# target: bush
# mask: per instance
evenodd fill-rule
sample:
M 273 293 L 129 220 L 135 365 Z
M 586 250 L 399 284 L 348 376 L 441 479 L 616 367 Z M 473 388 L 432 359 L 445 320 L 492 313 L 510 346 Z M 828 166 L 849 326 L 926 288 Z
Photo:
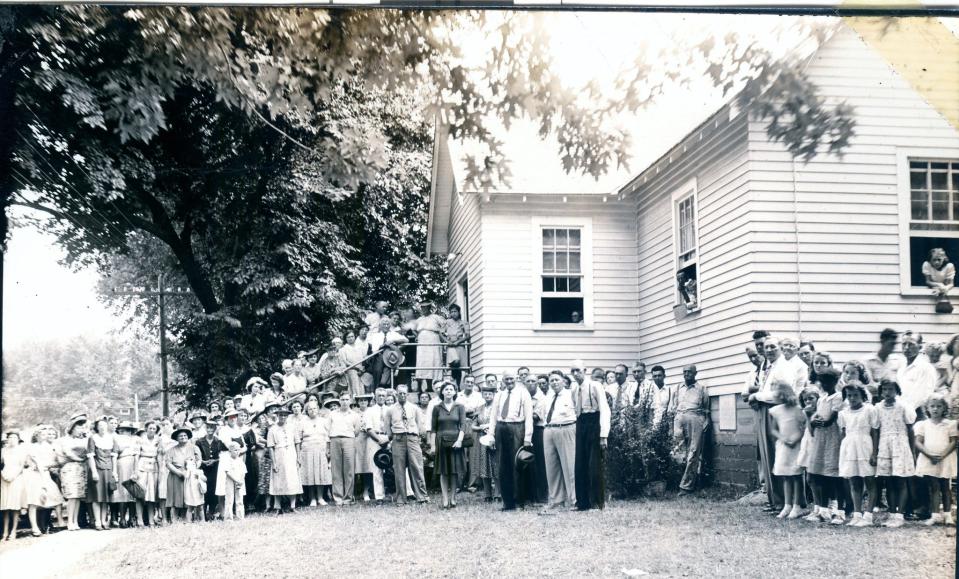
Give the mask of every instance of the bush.
M 654 420 L 655 412 L 650 399 L 644 398 L 639 405 L 628 407 L 621 411 L 613 413 L 608 441 L 607 464 L 607 479 L 610 492 L 620 498 L 629 498 L 646 494 L 651 483 L 660 482 L 671 488 L 677 486 L 681 473 L 672 456 L 674 441 L 672 432 L 673 414 L 668 412 L 658 424 Z

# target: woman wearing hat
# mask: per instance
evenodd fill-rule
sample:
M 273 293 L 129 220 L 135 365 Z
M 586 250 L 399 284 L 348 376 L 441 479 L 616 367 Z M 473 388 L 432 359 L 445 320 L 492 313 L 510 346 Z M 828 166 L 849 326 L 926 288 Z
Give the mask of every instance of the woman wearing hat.
M 272 470 L 272 462 L 266 444 L 269 427 L 271 426 L 271 415 L 264 411 L 254 417 L 254 424 L 251 429 L 255 436 L 254 455 L 256 459 L 256 469 L 257 475 L 256 484 L 247 488 L 248 492 L 255 490 L 255 510 L 264 511 L 272 507 L 272 498 L 269 493 Z
M 334 391 L 338 394 L 349 390 L 349 381 L 345 373 L 347 364 L 341 352 L 343 345 L 343 340 L 335 336 L 329 345 L 327 350 L 321 357 L 319 361 L 319 372 L 321 380 L 329 380 L 325 384 L 325 389 Z
M 247 394 L 241 397 L 240 405 L 238 408 L 246 410 L 250 415 L 254 415 L 262 411 L 267 401 L 266 396 L 262 393 L 263 388 L 267 388 L 270 386 L 261 378 L 254 376 L 247 381 L 246 386 Z
M 426 301 L 420 304 L 421 315 L 416 321 L 417 342 L 416 351 L 417 369 L 414 377 L 420 381 L 420 391 L 427 391 L 431 390 L 432 383 L 442 379 L 444 363 L 443 362 L 441 333 L 444 331 L 445 319 L 434 312 L 434 303 Z
M 136 475 L 136 462 L 139 451 L 139 442 L 135 437 L 136 427 L 129 421 L 124 421 L 118 424 L 117 433 L 115 437 L 117 452 L 116 466 L 117 484 L 110 497 L 111 507 L 114 511 L 114 519 L 120 527 L 133 526 L 135 517 L 135 500 L 123 483 Z
M 497 462 L 495 458 L 495 452 L 486 445 L 477 442 L 485 435 L 489 435 L 489 427 L 493 401 L 498 390 L 496 385 L 484 384 L 480 389 L 485 404 L 476 410 L 476 415 L 471 427 L 474 431 L 474 437 L 477 441 L 472 448 L 472 459 L 484 489 L 485 501 L 490 503 L 494 500 L 494 482 L 496 475 Z
M 469 362 L 466 345 L 469 339 L 469 331 L 468 327 L 461 318 L 461 308 L 457 305 L 453 304 L 449 306 L 449 318 L 444 321 L 443 338 L 448 345 L 447 352 L 447 366 L 452 369 L 452 379 L 456 385 L 460 385 L 463 367 L 469 366 Z
M 200 452 L 191 441 L 193 434 L 192 429 L 181 427 L 174 430 L 170 438 L 176 441 L 176 445 L 169 449 L 166 454 L 166 462 L 168 471 L 167 492 L 166 506 L 171 509 L 171 514 L 175 513 L 179 517 L 191 520 L 192 516 L 188 511 L 188 506 L 185 499 L 185 484 L 188 471 L 188 464 L 191 460 L 195 464 L 199 464 L 201 457 Z
M 329 417 L 321 415 L 318 403 L 312 399 L 306 406 L 306 417 L 299 423 L 300 455 L 300 480 L 310 506 L 314 507 L 318 505 L 325 506 L 326 502 L 323 497 L 323 487 L 332 485 L 332 476 L 330 463 Z
M 466 412 L 464 407 L 456 402 L 456 388 L 450 381 L 442 385 L 440 393 L 442 401 L 434 407 L 431 418 L 432 426 L 431 445 L 435 459 L 435 471 L 439 474 L 442 494 L 442 508 L 455 508 L 456 501 L 457 478 L 466 473 L 466 460 L 463 446 L 466 424 Z
M 271 459 L 272 471 L 269 493 L 274 499 L 274 507 L 283 512 L 282 500 L 285 496 L 289 502 L 289 512 L 295 512 L 296 496 L 304 492 L 299 478 L 298 457 L 298 448 L 299 443 L 294 432 L 288 427 L 287 421 L 290 411 L 281 407 L 276 412 L 277 423 L 270 427 L 267 436 L 267 449 Z
M 136 520 L 137 526 L 154 523 L 154 511 L 158 498 L 158 476 L 159 472 L 158 461 L 160 444 L 159 427 L 156 422 L 150 421 L 145 424 L 142 435 L 138 437 L 139 450 L 136 461 L 134 478 L 144 490 L 144 497 L 136 499 Z
M 67 435 L 59 439 L 57 445 L 57 457 L 60 468 L 61 491 L 66 501 L 67 531 L 73 531 L 79 530 L 78 517 L 80 509 L 81 500 L 86 498 L 88 480 L 87 461 L 87 416 L 83 414 L 76 414 L 69 419 L 67 430 Z
M 265 401 L 264 408 L 272 402 L 281 402 L 284 398 L 283 389 L 285 382 L 285 377 L 282 373 L 274 372 L 269 378 L 270 388 L 263 391 L 262 393 Z

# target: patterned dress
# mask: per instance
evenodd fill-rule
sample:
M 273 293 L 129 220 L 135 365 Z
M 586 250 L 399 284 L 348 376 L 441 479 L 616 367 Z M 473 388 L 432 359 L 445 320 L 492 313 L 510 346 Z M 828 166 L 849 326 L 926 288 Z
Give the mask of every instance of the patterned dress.
M 416 355 L 416 366 L 440 369 L 417 369 L 415 373 L 415 379 L 430 379 L 435 381 L 442 379 L 444 367 L 440 333 L 444 330 L 444 319 L 436 314 L 419 317 L 416 323 L 417 338 Z
M 61 491 L 65 499 L 86 499 L 88 480 L 87 447 L 87 437 L 66 436 L 58 439 L 58 461 L 61 466 L 60 471 Z
M 187 507 L 185 486 L 186 480 L 171 470 L 175 468 L 181 472 L 186 471 L 188 462 L 192 461 L 193 464 L 198 464 L 200 460 L 200 452 L 191 441 L 181 446 L 177 444 L 168 450 L 166 454 L 166 461 L 170 470 L 168 474 L 166 507 L 182 509 Z
M 809 443 L 806 448 L 806 459 L 807 473 L 831 477 L 839 477 L 839 457 L 841 436 L 838 424 L 835 420 L 827 427 L 815 427 L 810 434 Z M 837 392 L 831 395 L 821 397 L 818 402 L 815 416 L 825 420 L 835 417 L 841 409 L 842 401 L 841 393 Z
M 330 463 L 327 454 L 329 442 L 329 418 L 317 414 L 316 418 L 307 418 L 300 422 L 299 436 L 301 443 L 301 453 L 300 480 L 303 486 L 332 485 L 332 476 Z
M 40 508 L 52 508 L 63 503 L 63 497 L 60 490 L 51 477 L 50 469 L 56 467 L 56 450 L 52 444 L 44 442 L 31 443 L 27 448 L 27 456 L 26 467 L 23 473 L 23 479 L 26 492 L 26 504 L 30 506 L 36 506 Z
M 876 476 L 909 477 L 915 475 L 915 463 L 908 437 L 907 426 L 916 422 L 916 411 L 896 400 L 892 406 L 887 406 L 884 401 L 879 403 L 876 407 L 879 417 L 879 426 L 880 430 Z
M 484 430 L 476 431 L 476 439 L 472 448 L 471 458 L 475 461 L 476 468 L 480 478 L 492 479 L 496 478 L 496 462 L 493 458 L 493 452 L 487 447 L 479 443 L 479 438 L 486 434 L 486 429 L 489 427 L 490 417 L 493 407 L 490 402 L 477 410 L 477 414 L 475 420 L 475 424 L 484 428 Z

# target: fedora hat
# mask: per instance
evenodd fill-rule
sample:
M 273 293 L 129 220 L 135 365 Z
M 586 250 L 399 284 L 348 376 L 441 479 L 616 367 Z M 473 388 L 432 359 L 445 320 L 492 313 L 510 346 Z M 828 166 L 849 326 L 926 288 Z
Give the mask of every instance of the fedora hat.
M 174 430 L 171 434 L 171 439 L 176 440 L 180 433 L 185 433 L 189 436 L 187 437 L 192 439 L 193 434 L 191 430 L 187 428 L 181 427 Z
M 515 464 L 517 468 L 524 468 L 532 464 L 535 459 L 535 455 L 531 451 L 524 447 L 521 447 L 517 452 L 515 458 Z
M 329 408 L 334 404 L 339 408 L 341 405 L 340 399 L 335 397 L 328 400 L 326 400 L 323 404 L 324 408 Z
M 374 465 L 381 469 L 386 470 L 392 468 L 393 463 L 392 454 L 390 450 L 384 446 L 379 449 L 374 453 L 373 460 Z
M 192 423 L 194 420 L 198 419 L 204 422 L 205 423 L 207 419 L 207 415 L 201 412 L 198 412 L 189 417 L 187 421 Z
M 395 369 L 401 366 L 405 360 L 405 357 L 398 347 L 394 346 L 389 346 L 381 353 L 382 360 L 385 366 L 391 369 Z
M 119 423 L 117 427 L 117 431 L 125 429 L 136 432 L 136 427 L 131 421 L 125 420 Z

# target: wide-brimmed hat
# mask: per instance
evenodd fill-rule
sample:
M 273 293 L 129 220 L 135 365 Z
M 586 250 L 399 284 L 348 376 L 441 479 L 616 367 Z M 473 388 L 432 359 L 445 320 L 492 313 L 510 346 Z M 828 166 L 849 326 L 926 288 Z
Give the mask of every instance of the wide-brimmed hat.
M 191 430 L 187 428 L 181 427 L 174 430 L 171 434 L 171 439 L 177 440 L 179 433 L 187 433 L 188 437 L 192 439 L 193 434 Z
M 342 406 L 341 405 L 339 398 L 332 398 L 328 400 L 326 400 L 323 404 L 324 408 L 328 408 L 332 405 L 334 404 L 338 407 Z
M 522 446 L 517 452 L 515 458 L 515 463 L 517 468 L 522 468 L 527 466 L 533 463 L 535 459 L 535 455 L 528 449 Z
M 288 415 L 292 414 L 292 411 L 288 409 L 288 408 L 284 406 L 280 406 L 275 413 L 275 414 L 280 415 Z
M 235 408 L 233 409 L 228 411 L 223 414 L 223 419 L 225 419 L 233 417 L 238 417 L 239 415 L 239 411 Z
M 189 417 L 187 421 L 192 423 L 194 420 L 199 419 L 205 422 L 206 422 L 207 418 L 207 415 L 201 412 L 198 412 Z
M 354 397 L 354 401 L 365 400 L 370 401 L 375 397 L 371 394 L 359 394 Z
M 388 346 L 380 355 L 385 366 L 391 369 L 395 369 L 401 366 L 405 360 L 405 356 L 397 346 Z
M 73 429 L 72 428 L 78 424 L 88 422 L 88 416 L 84 413 L 77 413 L 70 417 L 68 421 L 67 432 Z
M 338 395 L 334 392 L 330 391 L 327 391 L 320 393 L 320 400 L 334 398 L 338 398 Z
M 124 429 L 130 430 L 136 433 L 136 427 L 132 421 L 124 420 L 119 423 L 116 429 L 118 431 Z
M 254 376 L 247 381 L 245 387 L 248 392 L 254 384 L 260 384 L 258 385 L 269 387 L 269 384 L 264 380 L 258 376 Z
M 373 460 L 374 465 L 381 469 L 386 470 L 392 468 L 393 463 L 392 452 L 385 446 L 379 449 L 374 453 Z

